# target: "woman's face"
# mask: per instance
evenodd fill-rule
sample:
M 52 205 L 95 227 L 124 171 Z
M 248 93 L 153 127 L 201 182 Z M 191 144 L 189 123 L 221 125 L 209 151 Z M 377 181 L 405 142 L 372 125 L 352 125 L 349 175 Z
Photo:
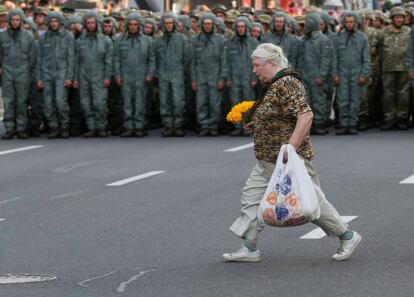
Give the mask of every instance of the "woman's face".
M 270 61 L 266 61 L 263 64 L 261 60 L 255 57 L 252 58 L 253 71 L 258 77 L 262 83 L 266 83 L 271 81 L 271 80 L 275 74 L 274 72 L 275 72 Z

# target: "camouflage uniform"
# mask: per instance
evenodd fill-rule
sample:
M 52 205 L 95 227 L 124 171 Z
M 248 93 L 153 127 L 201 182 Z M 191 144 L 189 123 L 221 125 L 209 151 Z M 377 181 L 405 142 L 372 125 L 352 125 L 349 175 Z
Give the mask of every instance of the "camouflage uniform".
M 371 62 L 371 73 L 361 101 L 360 112 L 360 116 L 364 117 L 364 113 L 369 115 L 370 121 L 372 125 L 381 118 L 382 110 L 381 112 L 382 107 L 381 106 L 382 102 L 380 88 L 381 90 L 381 70 L 380 63 L 378 55 L 378 36 L 379 30 L 374 27 L 366 27 L 365 32 L 367 35 L 370 48 Z M 364 130 L 364 121 L 358 125 L 361 130 Z
M 403 26 L 399 29 L 395 30 L 393 25 L 387 27 L 378 34 L 378 42 L 380 49 L 380 57 L 382 65 L 383 96 L 383 113 L 385 124 L 381 129 L 388 130 L 395 128 L 396 124 L 402 129 L 406 127 L 408 118 L 409 102 L 409 78 L 406 69 L 406 58 L 407 50 L 410 34 L 410 28 Z M 400 7 L 395 7 L 391 12 L 391 17 L 397 15 L 404 15 L 403 9 L 397 10 Z

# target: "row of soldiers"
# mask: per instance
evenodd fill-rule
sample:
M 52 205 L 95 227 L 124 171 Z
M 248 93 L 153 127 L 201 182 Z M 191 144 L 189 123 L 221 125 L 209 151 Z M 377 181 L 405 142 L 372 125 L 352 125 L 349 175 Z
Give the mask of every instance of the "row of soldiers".
M 49 138 L 64 138 L 84 132 L 84 137 L 106 137 L 109 133 L 126 137 L 147 135 L 149 115 L 160 113 L 163 127 L 162 136 L 184 136 L 186 127 L 197 123 L 199 136 L 216 136 L 228 101 L 233 105 L 244 99 L 251 99 L 263 89 L 252 70 L 250 55 L 260 42 L 271 42 L 283 48 L 292 66 L 301 72 L 315 117 L 313 133 L 322 135 L 327 133 L 326 125 L 331 111 L 332 99 L 336 92 L 338 127 L 337 134 L 357 134 L 358 114 L 366 115 L 372 110 L 384 116 L 383 130 L 408 128 L 409 77 L 414 78 L 411 66 L 413 50 L 406 51 L 411 30 L 404 23 L 405 10 L 395 6 L 390 15 L 393 24 L 380 30 L 370 26 L 362 32 L 363 23 L 359 15 L 351 12 L 344 15 L 342 30 L 335 34 L 333 20 L 327 13 L 309 13 L 302 24 L 296 23 L 283 12 L 274 13 L 266 29 L 267 18 L 262 17 L 262 23 L 256 23 L 248 14 L 235 19 L 232 30 L 225 26 L 227 17 L 225 9 L 217 9 L 211 13 L 191 17 L 164 13 L 159 21 L 160 31 L 154 20 L 133 12 L 125 17 L 122 33 L 117 33 L 116 20 L 110 17 L 102 18 L 94 13 L 85 13 L 82 18 L 75 15 L 65 20 L 60 12 L 49 13 L 45 22 L 47 30 L 38 37 L 34 25 L 28 23 L 20 9 L 9 11 L 7 18 L 8 28 L 0 34 L 0 62 L 2 73 L 3 97 L 5 109 L 4 122 L 6 132 L 2 139 L 27 138 L 29 133 L 38 137 L 42 122 L 49 127 Z M 384 96 L 376 94 L 380 74 L 384 88 Z M 230 135 L 245 135 L 240 124 L 236 125 Z M 198 18 L 198 27 L 190 25 L 193 18 Z M 304 36 L 298 36 L 302 26 Z M 32 34 L 22 28 L 32 29 Z M 382 110 L 375 109 L 382 103 Z

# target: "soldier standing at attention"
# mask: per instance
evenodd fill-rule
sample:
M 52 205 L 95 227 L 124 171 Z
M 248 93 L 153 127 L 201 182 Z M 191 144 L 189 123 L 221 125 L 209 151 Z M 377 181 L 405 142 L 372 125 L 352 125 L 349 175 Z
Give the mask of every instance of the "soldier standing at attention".
M 370 50 L 366 34 L 359 31 L 357 27 L 361 25 L 361 19 L 355 12 L 350 12 L 344 15 L 343 22 L 343 29 L 338 35 L 336 39 L 335 47 L 337 55 L 337 69 L 334 69 L 335 74 L 334 82 L 338 87 L 337 92 L 337 98 L 338 102 L 340 127 L 336 132 L 337 135 L 354 135 L 358 134 L 357 130 L 358 114 L 360 107 L 360 103 L 363 92 L 363 88 L 366 83 L 370 73 Z
M 43 90 L 43 106 L 49 127 L 49 131 L 48 138 L 56 138 L 60 137 L 65 138 L 69 138 L 69 118 L 68 93 L 68 89 L 72 84 L 74 73 L 75 51 L 75 40 L 73 34 L 64 28 L 64 19 L 62 13 L 51 12 L 46 21 L 49 27 L 48 31 L 42 35 L 39 42 L 38 69 L 37 87 Z
M 28 135 L 26 131 L 28 119 L 27 114 L 27 100 L 31 78 L 30 71 L 34 68 L 36 51 L 34 38 L 31 33 L 23 28 L 24 14 L 21 9 L 11 9 L 7 19 L 9 26 L 7 30 L 0 33 L 0 69 L 2 76 L 2 84 L 4 107 L 4 118 L 3 120 L 6 132 L 1 138 L 5 140 L 12 139 L 16 133 L 18 139 L 27 139 Z
M 227 74 L 226 65 L 226 49 L 224 37 L 215 32 L 215 16 L 210 13 L 205 13 L 200 19 L 201 33 L 197 36 L 193 37 L 192 42 L 193 49 L 192 68 L 192 89 L 196 92 L 197 120 L 200 127 L 199 137 L 210 136 L 218 137 L 218 125 L 221 113 L 222 93 L 225 86 L 225 82 Z
M 85 30 L 76 42 L 76 69 L 74 87 L 79 87 L 81 103 L 88 131 L 83 135 L 85 138 L 96 137 L 107 137 L 107 97 L 113 71 L 113 44 L 110 38 L 102 34 L 99 29 L 100 18 L 94 13 L 86 13 L 83 18 L 83 23 Z
M 406 68 L 406 57 L 410 34 L 410 28 L 404 25 L 405 10 L 400 7 L 393 7 L 390 12 L 390 17 L 393 23 L 379 33 L 378 38 L 378 44 L 380 51 L 380 59 L 382 66 L 383 96 L 383 108 L 384 124 L 380 130 L 391 130 L 395 129 L 404 130 L 408 129 L 409 95 L 409 77 Z

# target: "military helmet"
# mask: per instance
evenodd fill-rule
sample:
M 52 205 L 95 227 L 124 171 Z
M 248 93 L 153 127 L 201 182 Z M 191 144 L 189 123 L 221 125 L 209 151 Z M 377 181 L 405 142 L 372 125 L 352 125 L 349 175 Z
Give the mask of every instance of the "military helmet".
M 7 15 L 8 13 L 7 9 L 2 5 L 0 5 L 0 15 Z
M 249 14 L 254 15 L 255 11 L 253 7 L 244 7 L 241 9 L 241 13 L 244 14 Z
M 226 14 L 227 12 L 227 8 L 223 5 L 219 4 L 221 5 L 216 5 L 216 6 L 212 8 L 212 12 L 215 14 L 219 12 L 224 13 L 222 14 Z
M 367 11 L 365 14 L 365 18 L 369 20 L 374 20 L 375 18 L 374 12 L 372 11 Z
M 406 15 L 404 9 L 401 7 L 396 6 L 398 7 L 394 7 L 390 10 L 390 14 L 389 17 L 392 18 L 395 16 L 401 15 L 399 16 L 404 16 Z
M 231 24 L 235 22 L 235 17 L 231 14 L 227 14 L 225 19 L 225 23 L 229 23 Z
M 190 12 L 189 16 L 191 17 L 189 18 L 194 18 L 198 20 L 199 19 L 199 15 L 196 11 L 191 11 L 193 12 Z
M 271 21 L 272 21 L 272 17 L 270 15 L 266 14 L 262 14 L 257 17 L 258 22 L 263 23 L 261 24 L 266 24 L 270 25 Z
M 406 7 L 405 10 L 406 14 L 408 14 L 412 16 L 410 17 L 414 17 L 414 7 Z
M 383 23 L 385 20 L 385 16 L 383 12 L 381 11 L 375 11 L 374 14 L 375 18 L 377 18 L 381 20 Z
M 42 15 L 48 16 L 49 12 L 48 10 L 44 8 L 38 7 L 34 12 L 34 16 L 44 14 Z

